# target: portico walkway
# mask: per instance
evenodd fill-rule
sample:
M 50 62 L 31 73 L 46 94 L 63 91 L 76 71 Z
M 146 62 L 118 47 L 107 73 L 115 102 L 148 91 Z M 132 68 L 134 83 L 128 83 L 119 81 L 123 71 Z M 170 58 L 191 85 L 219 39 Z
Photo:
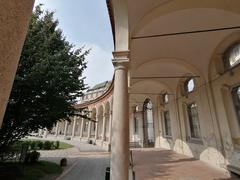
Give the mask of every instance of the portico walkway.
M 160 149 L 133 149 L 133 163 L 135 174 L 136 180 L 157 180 L 161 179 L 174 180 L 208 180 L 239 179 L 236 177 L 229 178 L 231 177 L 226 172 L 216 169 L 201 161 L 182 155 L 176 153 L 170 150 Z

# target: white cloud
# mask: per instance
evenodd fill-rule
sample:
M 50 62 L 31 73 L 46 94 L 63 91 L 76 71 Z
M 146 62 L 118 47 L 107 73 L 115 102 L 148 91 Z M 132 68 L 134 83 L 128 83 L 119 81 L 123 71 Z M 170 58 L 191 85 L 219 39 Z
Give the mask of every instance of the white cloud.
M 86 76 L 85 84 L 86 82 L 90 87 L 94 86 L 94 85 L 108 80 L 112 80 L 114 69 L 112 63 L 112 56 L 111 52 L 108 52 L 102 49 L 102 48 L 95 44 L 90 44 L 86 43 L 85 45 L 85 49 L 91 49 L 90 53 L 87 57 L 86 60 L 88 61 L 87 66 L 87 67 L 84 72 L 84 76 Z

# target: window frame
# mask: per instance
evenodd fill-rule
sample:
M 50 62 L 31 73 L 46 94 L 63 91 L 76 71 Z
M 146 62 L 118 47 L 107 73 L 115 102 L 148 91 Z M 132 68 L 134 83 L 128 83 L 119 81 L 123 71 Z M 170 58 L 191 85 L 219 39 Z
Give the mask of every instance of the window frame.
M 169 96 L 167 92 L 165 92 L 162 96 L 162 101 L 164 105 L 168 104 L 169 102 Z M 166 97 L 167 95 L 167 99 L 166 101 Z
M 201 125 L 199 115 L 198 105 L 196 101 L 195 101 L 185 104 L 186 117 L 187 121 L 187 141 L 189 142 L 201 144 L 203 143 L 202 138 Z M 192 134 L 191 126 L 191 122 L 190 122 L 192 118 L 190 118 L 189 109 L 189 107 L 193 105 L 194 103 L 196 106 L 197 116 L 198 120 L 199 132 L 199 137 L 193 137 Z
M 164 134 L 164 137 L 167 138 L 172 139 L 172 127 L 170 115 L 170 111 L 169 110 L 166 110 L 162 111 L 163 126 L 162 126 Z M 169 117 L 169 119 L 168 120 L 170 124 L 170 134 L 167 134 L 166 120 L 167 120 L 165 115 L 168 111 Z
M 230 58 L 232 51 L 233 53 L 234 48 L 237 48 L 239 45 L 239 50 L 240 48 L 240 42 L 236 42 L 238 43 L 235 43 L 228 47 L 224 53 L 223 52 L 222 60 L 224 71 L 225 72 L 226 72 L 235 68 L 239 66 L 240 66 L 240 57 L 239 60 L 238 59 L 239 62 L 234 65 L 231 66 L 230 62 Z M 240 54 L 240 49 L 239 51 L 239 56 Z
M 239 93 L 237 93 L 240 89 L 240 85 L 236 85 L 238 86 L 234 86 L 231 90 L 231 96 L 233 104 L 236 117 L 237 123 L 238 121 L 239 129 L 240 127 L 240 112 L 238 115 L 238 110 L 239 112 L 240 111 L 240 95 L 237 94 Z M 234 92 L 236 88 L 236 94 L 238 95 L 234 95 L 237 96 L 239 96 L 238 99 L 239 97 L 239 106 L 238 104 L 239 107 L 239 111 L 238 109 L 236 102 L 235 104 L 236 100 L 233 99 L 238 97 L 235 97 L 234 96 L 233 92 Z
M 186 80 L 185 79 L 184 86 L 184 90 L 186 94 L 188 94 L 193 93 L 196 89 L 196 82 L 195 78 L 191 77 L 189 78 Z M 193 86 L 194 84 L 192 91 L 189 91 L 188 84 L 189 86 L 189 83 L 192 79 L 193 81 Z

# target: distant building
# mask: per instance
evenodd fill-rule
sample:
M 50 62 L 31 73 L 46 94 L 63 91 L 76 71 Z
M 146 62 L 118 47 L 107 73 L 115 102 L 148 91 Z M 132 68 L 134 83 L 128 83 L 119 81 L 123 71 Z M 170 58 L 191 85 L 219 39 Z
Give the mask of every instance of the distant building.
M 111 83 L 111 81 L 106 81 L 101 83 L 100 83 L 87 90 L 85 94 L 80 98 L 80 103 L 86 102 L 91 100 L 95 99 L 100 96 L 107 90 Z

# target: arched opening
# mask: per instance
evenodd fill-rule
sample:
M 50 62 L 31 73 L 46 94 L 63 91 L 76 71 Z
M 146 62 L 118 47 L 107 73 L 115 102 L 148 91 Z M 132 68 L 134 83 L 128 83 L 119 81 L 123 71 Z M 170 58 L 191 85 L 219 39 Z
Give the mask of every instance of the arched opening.
M 150 99 L 147 98 L 144 102 L 143 107 L 143 125 L 144 143 L 143 141 L 144 147 L 154 147 L 155 145 L 155 136 L 154 127 L 153 110 L 153 105 Z
M 105 108 L 105 135 L 104 139 L 107 141 L 109 141 L 110 135 L 110 128 L 109 130 L 110 126 L 110 104 L 111 103 L 107 102 Z
M 224 123 L 226 128 L 220 128 L 222 134 L 227 132 L 229 135 L 227 140 L 232 143 L 229 145 L 235 150 L 240 148 L 240 109 L 239 102 L 240 104 L 239 91 L 240 83 L 239 79 L 240 71 L 239 65 L 240 61 L 240 48 L 239 37 L 240 36 L 239 32 L 234 33 L 225 39 L 216 49 L 215 53 L 219 53 L 223 55 L 214 58 L 214 56 L 209 68 L 209 77 L 212 81 L 217 74 L 218 80 L 211 82 L 211 89 L 216 105 L 216 111 L 220 122 Z M 225 108 L 220 111 L 221 106 Z M 223 138 L 223 141 L 226 141 L 225 138 Z M 224 150 L 228 152 L 228 149 Z
M 103 106 L 101 105 L 98 109 L 97 120 L 98 120 L 97 124 L 98 123 L 97 129 L 98 127 L 97 135 L 97 139 L 102 139 L 102 134 L 103 136 L 102 132 L 103 134 Z
M 91 118 L 91 120 L 94 120 L 92 121 L 91 122 L 91 127 L 90 138 L 94 138 L 95 136 L 96 122 L 93 122 L 96 121 L 96 111 L 95 107 L 92 111 Z

